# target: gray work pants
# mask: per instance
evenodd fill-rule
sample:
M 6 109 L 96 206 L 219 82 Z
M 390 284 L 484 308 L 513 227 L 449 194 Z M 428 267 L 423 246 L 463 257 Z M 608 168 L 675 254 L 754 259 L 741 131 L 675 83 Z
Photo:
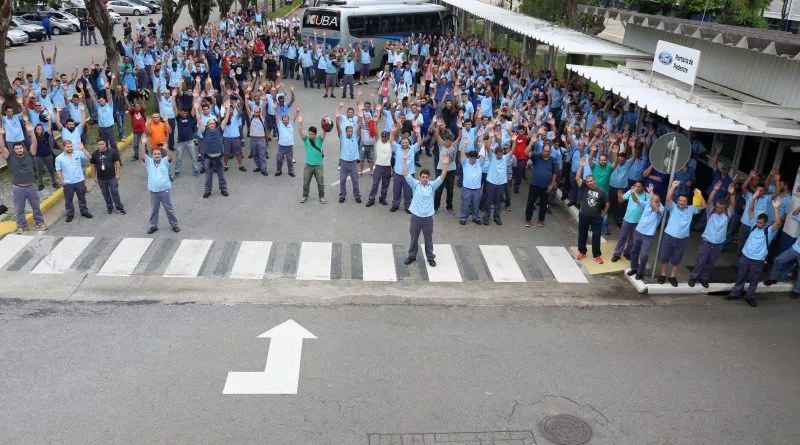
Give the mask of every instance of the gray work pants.
M 170 189 L 159 192 L 150 192 L 151 209 L 150 222 L 150 227 L 157 227 L 158 223 L 159 209 L 162 204 L 167 215 L 168 221 L 171 227 L 177 226 L 178 222 L 175 216 L 170 195 Z
M 31 185 L 23 187 L 12 185 L 13 198 L 16 214 L 16 220 L 18 228 L 26 228 L 27 224 L 25 212 L 25 205 L 27 201 L 30 204 L 34 215 L 34 219 L 37 224 L 42 224 L 44 221 L 40 208 L 40 199 L 35 186 Z
M 117 178 L 106 179 L 98 178 L 98 184 L 106 204 L 107 210 L 111 211 L 115 208 L 119 211 L 125 211 L 119 195 L 118 184 Z
M 432 239 L 433 229 L 433 217 L 420 217 L 412 214 L 410 222 L 410 242 L 408 254 L 409 258 L 416 258 L 419 247 L 419 238 L 420 232 L 422 232 L 425 244 L 425 255 L 428 260 L 436 258 L 433 252 L 433 243 Z

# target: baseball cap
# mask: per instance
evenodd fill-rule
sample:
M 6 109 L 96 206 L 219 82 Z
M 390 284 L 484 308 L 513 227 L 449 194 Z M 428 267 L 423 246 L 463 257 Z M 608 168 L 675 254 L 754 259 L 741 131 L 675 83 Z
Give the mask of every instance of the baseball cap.
M 388 131 L 382 131 L 381 136 L 384 137 L 388 137 L 390 136 L 390 132 Z

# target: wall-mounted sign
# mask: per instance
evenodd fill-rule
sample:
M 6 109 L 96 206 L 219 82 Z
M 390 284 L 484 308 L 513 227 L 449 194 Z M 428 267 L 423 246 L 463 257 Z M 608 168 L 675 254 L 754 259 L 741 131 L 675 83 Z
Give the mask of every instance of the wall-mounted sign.
M 652 66 L 653 71 L 675 79 L 690 85 L 694 85 L 701 54 L 698 50 L 674 44 L 670 42 L 659 40 L 656 49 Z

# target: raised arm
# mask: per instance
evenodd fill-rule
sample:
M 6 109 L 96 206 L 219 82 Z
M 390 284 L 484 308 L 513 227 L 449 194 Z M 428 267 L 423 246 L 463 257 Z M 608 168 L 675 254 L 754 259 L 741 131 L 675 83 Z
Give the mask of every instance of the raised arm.
M 668 190 L 668 192 L 666 196 L 666 202 L 667 206 L 668 206 L 673 203 L 674 191 L 680 184 L 680 181 L 674 180 L 671 184 Z
M 579 163 L 579 167 L 576 173 L 575 177 L 576 183 L 578 187 L 582 187 L 583 181 L 583 172 L 586 165 L 586 159 L 582 156 L 581 159 Z
M 778 229 L 783 222 L 783 218 L 780 216 L 779 209 L 782 199 L 783 198 L 779 197 L 772 202 L 773 208 L 774 220 L 772 224 L 773 231 Z
M 8 158 L 10 154 L 6 146 L 5 141 L 5 131 L 4 127 L 0 124 L 0 154 L 3 158 L 4 159 L 8 159 Z
M 749 217 L 751 220 L 756 216 L 754 215 L 755 209 L 755 205 L 756 201 L 760 198 L 760 194 L 761 194 L 760 190 L 756 190 L 753 194 L 751 198 L 750 203 L 747 210 L 748 212 Z

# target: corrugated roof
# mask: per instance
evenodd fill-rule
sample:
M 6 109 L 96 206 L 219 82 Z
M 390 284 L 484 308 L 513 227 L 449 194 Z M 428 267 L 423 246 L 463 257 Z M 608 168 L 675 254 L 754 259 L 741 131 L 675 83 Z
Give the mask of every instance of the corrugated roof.
M 577 5 L 582 12 L 602 17 L 620 20 L 624 23 L 631 23 L 641 26 L 662 29 L 677 34 L 737 47 L 759 51 L 765 53 L 800 61 L 800 37 L 785 32 L 720 24 L 712 22 L 702 22 L 693 20 L 647 14 L 613 8 L 606 8 L 588 5 Z
M 539 42 L 555 47 L 568 54 L 579 54 L 621 59 L 632 58 L 650 58 L 651 56 L 637 50 L 593 36 L 587 35 L 575 30 L 555 25 L 549 22 L 525 15 L 517 13 L 476 0 L 438 0 L 439 2 L 467 12 L 469 14 L 482 19 L 487 20 L 496 25 L 533 39 Z
M 672 124 L 687 130 L 750 135 L 761 136 L 773 136 L 793 138 L 800 138 L 796 126 L 784 129 L 770 126 L 761 131 L 666 92 L 633 77 L 614 69 L 599 67 L 567 64 L 567 68 L 603 88 L 638 106 L 666 119 Z

